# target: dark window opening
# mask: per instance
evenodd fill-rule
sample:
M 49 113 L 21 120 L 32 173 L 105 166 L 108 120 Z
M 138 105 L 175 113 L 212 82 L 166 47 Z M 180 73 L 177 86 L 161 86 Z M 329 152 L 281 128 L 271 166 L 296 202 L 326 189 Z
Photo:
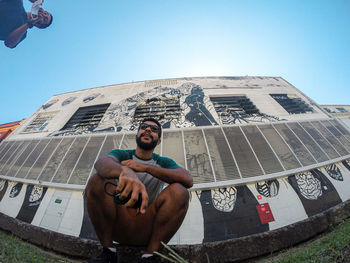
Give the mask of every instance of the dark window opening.
M 260 114 L 259 110 L 256 107 L 250 100 L 250 99 L 245 96 L 227 96 L 223 97 L 210 97 L 210 99 L 213 104 L 216 111 L 221 119 L 222 120 L 226 120 L 224 119 L 235 117 L 233 118 L 242 117 L 247 117 L 256 114 Z
M 295 95 L 281 94 L 270 94 L 272 98 L 274 98 L 288 113 L 293 114 L 298 114 L 302 113 L 313 112 L 313 109 L 306 103 L 300 98 L 296 97 Z
M 97 127 L 105 113 L 110 104 L 101 104 L 103 105 L 99 105 L 83 107 L 79 108 L 65 125 L 61 130 L 63 130 L 83 128 L 93 129 L 93 128 Z
M 134 121 L 139 123 L 143 119 L 147 117 L 151 117 L 156 119 L 162 122 L 162 123 L 176 119 L 179 119 L 181 111 L 180 105 L 180 101 L 178 97 L 173 97 L 171 98 L 153 98 L 145 100 L 139 102 L 134 115 Z

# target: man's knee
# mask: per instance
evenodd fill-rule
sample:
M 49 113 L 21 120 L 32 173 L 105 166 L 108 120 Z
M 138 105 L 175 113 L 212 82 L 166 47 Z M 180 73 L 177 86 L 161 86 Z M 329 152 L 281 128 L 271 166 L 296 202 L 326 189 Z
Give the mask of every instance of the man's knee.
M 97 174 L 95 174 L 91 176 L 88 182 L 85 190 L 85 194 L 87 198 L 91 197 L 95 193 L 98 191 L 99 191 L 100 186 L 102 182 L 102 178 Z
M 182 184 L 178 183 L 173 183 L 168 186 L 167 189 L 169 191 L 169 195 L 170 199 L 177 203 L 181 206 L 188 205 L 189 200 L 189 196 L 190 196 L 188 191 Z

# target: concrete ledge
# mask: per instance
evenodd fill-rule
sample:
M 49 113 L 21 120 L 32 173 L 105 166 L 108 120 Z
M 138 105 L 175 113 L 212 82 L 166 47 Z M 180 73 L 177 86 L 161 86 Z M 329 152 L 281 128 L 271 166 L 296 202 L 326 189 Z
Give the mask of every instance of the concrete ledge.
M 59 253 L 71 256 L 85 258 L 89 258 L 99 253 L 100 246 L 98 242 L 93 240 L 83 239 L 63 234 L 49 230 L 29 224 L 8 216 L 0 213 L 0 228 L 13 234 L 24 240 L 41 247 L 46 248 Z
M 310 218 L 282 228 L 258 234 L 240 238 L 222 241 L 199 244 L 200 245 L 175 245 L 171 247 L 191 263 L 210 262 L 235 262 L 256 257 L 296 245 L 330 229 L 350 216 L 350 200 L 349 200 Z M 98 242 L 94 241 L 66 235 L 41 228 L 18 220 L 0 213 L 0 228 L 13 234 L 31 243 L 60 253 L 76 257 L 85 258 L 90 258 L 99 253 L 101 247 Z M 135 255 L 139 254 L 141 248 L 124 246 L 119 246 L 120 262 L 135 262 Z

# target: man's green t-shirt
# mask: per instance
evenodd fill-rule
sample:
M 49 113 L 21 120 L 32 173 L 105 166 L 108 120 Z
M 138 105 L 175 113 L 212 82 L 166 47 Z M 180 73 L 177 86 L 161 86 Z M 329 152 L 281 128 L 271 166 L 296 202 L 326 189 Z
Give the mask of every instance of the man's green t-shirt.
M 169 158 L 160 156 L 160 155 L 153 153 L 151 159 L 146 160 L 136 157 L 136 150 L 123 150 L 115 149 L 108 154 L 117 158 L 121 162 L 125 160 L 133 160 L 136 162 L 147 164 L 159 167 L 170 169 L 175 169 L 180 167 L 176 162 Z M 147 192 L 149 196 L 149 204 L 151 204 L 162 190 L 164 185 L 164 182 L 154 177 L 148 173 L 144 172 L 136 172 L 141 182 L 145 185 Z

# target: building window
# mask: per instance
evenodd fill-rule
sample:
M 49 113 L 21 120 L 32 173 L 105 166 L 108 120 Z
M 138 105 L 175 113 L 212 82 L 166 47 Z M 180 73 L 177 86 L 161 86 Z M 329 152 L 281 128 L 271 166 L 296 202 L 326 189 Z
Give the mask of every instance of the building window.
M 34 120 L 24 129 L 23 133 L 32 133 L 41 132 L 45 129 L 49 122 L 58 112 L 59 111 L 53 111 L 55 112 L 40 113 L 36 116 Z
M 232 119 L 232 117 L 237 118 L 242 117 L 246 117 L 251 116 L 255 114 L 259 114 L 259 110 L 256 107 L 250 100 L 250 99 L 245 96 L 230 96 L 218 97 L 210 97 L 210 99 L 223 124 L 225 124 L 225 120 Z
M 293 114 L 305 113 L 309 112 L 313 112 L 313 109 L 306 103 L 300 98 L 299 99 L 296 95 L 288 94 L 270 94 L 272 98 L 274 98 L 288 113 Z
M 143 119 L 147 117 L 151 117 L 161 121 L 161 122 L 174 120 L 175 119 L 179 119 L 181 111 L 180 105 L 180 101 L 178 97 L 173 97 L 171 98 L 153 98 L 145 100 L 139 101 L 138 105 L 135 111 L 134 118 L 134 122 L 139 122 Z
M 83 107 L 79 108 L 65 125 L 61 130 L 78 129 L 93 129 L 97 127 L 103 116 L 110 104 L 101 104 L 103 105 L 99 105 Z
M 335 108 L 341 113 L 347 112 L 348 111 L 344 108 L 339 108 L 341 107 L 337 108 L 339 107 Z

